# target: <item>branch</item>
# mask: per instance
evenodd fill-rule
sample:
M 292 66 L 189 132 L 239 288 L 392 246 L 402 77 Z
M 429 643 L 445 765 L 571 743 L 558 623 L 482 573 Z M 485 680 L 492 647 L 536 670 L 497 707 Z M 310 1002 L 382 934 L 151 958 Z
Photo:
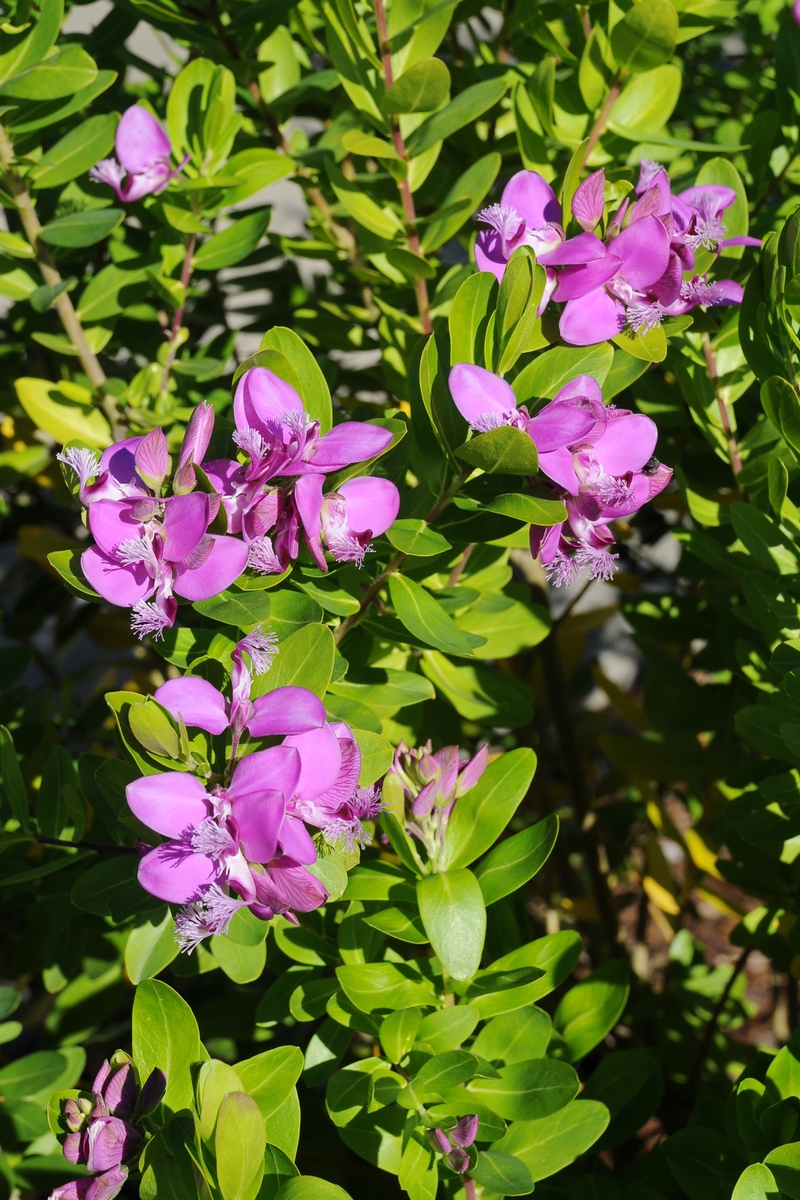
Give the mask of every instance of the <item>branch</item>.
M 738 476 L 742 469 L 743 465 L 736 438 L 732 428 L 726 400 L 722 394 L 717 367 L 709 334 L 706 332 L 701 335 L 704 354 L 727 443 L 730 462 L 734 475 Z
M 620 71 L 610 89 L 602 107 L 591 129 L 583 159 L 583 167 L 587 163 L 597 143 L 604 132 L 614 106 L 620 94 L 624 80 L 624 72 Z
M 35 252 L 40 272 L 45 284 L 54 287 L 64 283 L 46 245 L 40 240 L 41 226 L 26 183 L 14 168 L 14 150 L 7 131 L 0 125 L 0 162 L 5 172 L 4 179 L 16 205 L 26 237 Z M 82 367 L 94 391 L 101 396 L 101 406 L 111 425 L 115 438 L 125 429 L 115 398 L 106 391 L 107 378 L 96 356 L 89 346 L 82 324 L 66 291 L 62 291 L 54 302 L 64 329 L 77 353 Z
M 724 988 L 715 1005 L 710 1018 L 706 1026 L 691 1070 L 686 1083 L 688 1089 L 694 1090 L 698 1082 L 713 1037 L 736 980 L 743 970 L 752 951 L 752 947 L 747 947 L 741 953 L 733 966 L 730 976 Z
M 407 177 L 397 182 L 405 217 L 406 233 L 411 251 L 417 255 L 421 254 L 414 200 Z M 391 88 L 394 81 L 389 37 L 383 0 L 374 0 L 376 20 L 386 90 Z M 424 333 L 428 334 L 432 332 L 427 285 L 425 278 L 420 276 L 415 282 L 415 291 L 420 319 Z M 408 166 L 409 158 L 397 117 L 392 114 L 390 121 L 395 149 L 402 162 Z

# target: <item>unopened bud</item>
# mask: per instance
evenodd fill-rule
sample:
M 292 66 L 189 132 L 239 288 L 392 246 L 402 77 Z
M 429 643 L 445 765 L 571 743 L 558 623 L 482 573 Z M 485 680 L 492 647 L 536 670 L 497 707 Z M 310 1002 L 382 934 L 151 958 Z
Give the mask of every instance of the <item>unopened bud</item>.
M 162 429 L 154 429 L 142 439 L 136 448 L 134 456 L 137 472 L 147 487 L 157 493 L 160 492 L 170 468 L 170 459 L 167 448 L 166 438 Z
M 603 168 L 593 173 L 579 185 L 572 199 L 572 215 L 586 232 L 592 232 L 601 219 L 604 206 L 604 196 L 605 176 Z

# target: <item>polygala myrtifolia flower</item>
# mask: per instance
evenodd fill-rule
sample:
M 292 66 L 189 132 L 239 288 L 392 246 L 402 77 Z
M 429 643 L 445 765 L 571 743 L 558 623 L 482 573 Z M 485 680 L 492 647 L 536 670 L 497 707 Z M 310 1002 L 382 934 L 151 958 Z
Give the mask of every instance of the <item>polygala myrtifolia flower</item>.
M 128 804 L 139 820 L 168 840 L 145 853 L 139 865 L 139 880 L 144 889 L 161 899 L 184 906 L 175 923 L 181 948 L 191 950 L 206 936 L 225 932 L 234 914 L 243 906 L 265 921 L 278 914 L 296 922 L 295 912 L 310 911 L 327 901 L 327 890 L 307 868 L 316 862 L 317 848 L 305 824 L 318 828 L 330 843 L 351 849 L 372 839 L 363 822 L 376 816 L 382 807 L 374 789 L 358 788 L 362 757 L 350 727 L 342 723 L 326 723 L 323 703 L 305 688 L 286 686 L 251 701 L 252 672 L 267 670 L 273 646 L 260 628 L 242 639 L 234 649 L 230 700 L 201 678 L 171 680 L 156 691 L 156 700 L 187 725 L 221 735 L 229 726 L 233 735 L 226 776 L 208 790 L 199 779 L 183 773 L 167 772 L 135 780 L 126 790 Z M 244 730 L 254 737 L 283 736 L 282 744 L 237 757 Z
M 554 485 L 554 494 L 564 502 L 569 518 L 555 527 L 531 527 L 531 553 L 540 554 L 548 579 L 556 586 L 572 583 L 582 568 L 588 568 L 590 579 L 610 579 L 615 572 L 614 538 L 609 526 L 614 520 L 630 516 L 667 486 L 673 472 L 654 458 L 658 428 L 649 417 L 603 404 L 600 386 L 589 375 L 581 375 L 561 389 L 556 396 L 531 418 L 525 406 L 518 406 L 511 384 L 484 369 L 470 364 L 457 364 L 450 372 L 449 385 L 455 404 L 474 430 L 479 433 L 505 424 L 528 432 L 537 447 L 540 472 Z
M 179 493 L 163 495 L 171 466 L 165 435 L 161 429 L 117 443 L 99 457 L 88 450 L 69 448 L 57 456 L 78 475 L 80 497 L 87 508 L 87 524 L 95 543 L 80 556 L 83 573 L 94 590 L 109 603 L 132 609 L 132 629 L 140 636 L 158 636 L 175 622 L 178 596 L 197 601 L 211 598 L 229 586 L 245 569 L 250 551 L 240 539 L 209 531 L 221 507 L 218 495 L 187 491 L 189 476 L 208 444 L 214 414 L 207 405 L 199 406 L 188 426 L 178 468 Z
M 470 759 L 462 760 L 460 748 L 454 745 L 445 747 L 434 753 L 429 740 L 424 747 L 409 749 L 402 741 L 398 746 L 388 775 L 397 778 L 402 786 L 405 800 L 406 830 L 424 844 L 432 869 L 437 868 L 441 860 L 445 844 L 447 826 L 456 801 L 473 787 L 481 777 L 489 761 L 489 748 L 485 745 Z
M 561 207 L 551 187 L 538 172 L 523 170 L 515 174 L 505 187 L 499 204 L 493 204 L 482 210 L 477 217 L 478 222 L 489 227 L 479 232 L 475 244 L 475 261 L 481 271 L 490 271 L 501 281 L 508 261 L 515 249 L 525 245 L 533 249 L 539 262 L 547 269 L 547 282 L 537 315 L 541 315 L 547 305 L 556 283 L 556 276 L 551 267 L 554 253 L 564 240 L 564 232 L 561 226 L 562 214 Z
M 157 194 L 163 191 L 171 180 L 183 170 L 189 160 L 188 153 L 176 169 L 171 166 L 172 147 L 169 139 L 154 116 L 140 104 L 128 108 L 121 118 L 117 127 L 115 142 L 116 159 L 104 159 L 89 171 L 91 180 L 108 184 L 122 201 L 131 202 L 150 194 Z
M 325 566 L 319 534 L 324 533 L 329 551 L 337 561 L 362 562 L 372 537 L 383 533 L 396 516 L 400 493 L 388 480 L 350 480 L 337 491 L 325 494 L 324 475 L 381 455 L 391 443 L 392 433 L 378 426 L 356 421 L 342 423 L 321 436 L 319 423 L 307 415 L 298 392 L 268 369 L 255 366 L 241 375 L 234 398 L 235 443 L 248 461 L 217 460 L 204 464 L 208 476 L 220 493 L 232 533 L 240 533 L 249 547 L 249 566 L 265 574 L 284 572 L 297 557 L 303 535 L 324 571 Z M 302 490 L 305 501 L 301 508 L 298 489 L 301 480 L 313 479 Z
M 100 1067 L 89 1093 L 80 1093 L 62 1102 L 61 1123 L 66 1133 L 62 1140 L 63 1155 L 68 1161 L 85 1166 L 92 1176 L 68 1182 L 51 1192 L 50 1200 L 111 1200 L 120 1191 L 128 1176 L 127 1161 L 138 1155 L 144 1144 L 144 1133 L 139 1123 L 161 1102 L 166 1086 L 166 1076 L 157 1067 L 153 1070 L 142 1088 L 138 1086 L 131 1059 L 123 1051 L 118 1051 Z
M 428 1131 L 428 1138 L 433 1148 L 442 1154 L 449 1167 L 458 1174 L 463 1174 L 470 1168 L 470 1158 L 468 1150 L 473 1144 L 478 1131 L 479 1119 L 476 1114 L 468 1114 L 454 1121 L 450 1128 L 437 1127 Z

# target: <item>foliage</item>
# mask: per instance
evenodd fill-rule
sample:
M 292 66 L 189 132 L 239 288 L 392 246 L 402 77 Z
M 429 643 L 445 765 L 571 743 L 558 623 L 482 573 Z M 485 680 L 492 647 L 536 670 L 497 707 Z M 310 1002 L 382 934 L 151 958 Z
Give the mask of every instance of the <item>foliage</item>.
M 0 285 L 4 373 L 0 491 L 7 589 L 0 744 L 5 943 L 0 1001 L 0 1197 L 323 1200 L 376 1194 L 456 1200 L 536 1194 L 544 1200 L 737 1200 L 800 1195 L 797 854 L 800 843 L 800 388 L 795 368 L 800 341 L 800 26 L 783 0 L 623 0 L 479 5 L 470 0 L 126 0 L 98 13 L 62 0 L 7 0 L 0 29 Z M 598 650 L 623 621 L 636 656 L 637 678 L 624 688 Z M 756 967 L 774 991 L 755 1023 Z M 111 1068 L 135 1083 L 135 1102 L 114 1095 Z M 144 1103 L 161 1071 L 166 1091 Z

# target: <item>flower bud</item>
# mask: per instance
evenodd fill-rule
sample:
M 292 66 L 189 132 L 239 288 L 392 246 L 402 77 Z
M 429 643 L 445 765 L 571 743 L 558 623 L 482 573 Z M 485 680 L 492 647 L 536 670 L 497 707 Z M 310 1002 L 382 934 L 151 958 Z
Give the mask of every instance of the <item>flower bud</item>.
M 78 1181 L 83 1183 L 88 1182 L 89 1186 L 82 1200 L 111 1200 L 118 1195 L 128 1177 L 128 1169 L 123 1166 L 117 1166 L 94 1179 L 89 1181 Z
M 137 472 L 147 487 L 159 494 L 169 470 L 170 462 L 164 430 L 154 429 L 142 439 L 136 448 L 134 455 Z
M 213 431 L 215 416 L 213 407 L 204 400 L 194 411 L 188 423 L 184 437 L 177 470 L 173 482 L 174 494 L 183 494 L 192 490 L 197 482 L 193 466 L 201 464 L 207 451 Z
M 158 1068 L 154 1068 L 146 1080 L 141 1092 L 138 1109 L 138 1116 L 146 1116 L 159 1104 L 165 1094 L 166 1086 L 166 1077 L 163 1071 Z
M 103 1172 L 117 1166 L 126 1159 L 138 1152 L 143 1140 L 141 1135 L 134 1127 L 114 1116 L 96 1118 L 91 1122 L 86 1132 L 86 1165 L 90 1172 Z
M 602 168 L 589 176 L 579 185 L 572 199 L 572 215 L 585 232 L 593 231 L 602 217 L 604 206 L 604 195 L 605 175 Z

